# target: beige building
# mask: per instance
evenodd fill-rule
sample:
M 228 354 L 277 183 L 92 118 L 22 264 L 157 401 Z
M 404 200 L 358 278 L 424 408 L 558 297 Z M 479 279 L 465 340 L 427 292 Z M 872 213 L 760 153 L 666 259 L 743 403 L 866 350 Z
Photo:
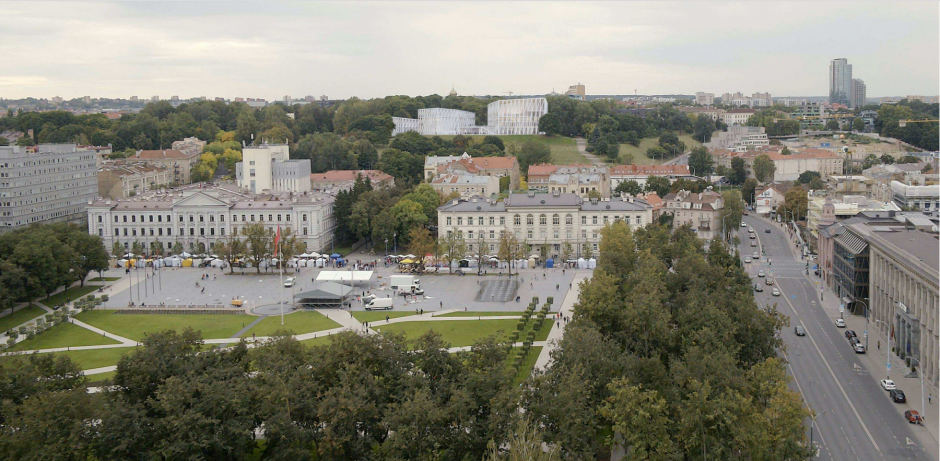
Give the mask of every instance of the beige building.
M 609 168 L 610 188 L 613 191 L 620 183 L 633 180 L 637 182 L 640 186 L 645 186 L 647 179 L 651 176 L 666 177 L 671 183 L 681 178 L 688 179 L 697 179 L 692 176 L 688 165 L 644 165 L 631 164 L 627 165 L 614 165 Z
M 509 177 L 509 190 L 514 190 L 519 188 L 521 175 L 517 158 L 512 156 L 502 157 L 485 157 L 473 158 L 465 153 L 459 159 L 443 164 L 439 164 L 436 168 L 436 173 L 431 177 L 450 174 L 467 174 L 479 176 L 490 176 L 498 178 L 505 177 Z
M 533 191 L 567 193 L 573 193 L 583 198 L 588 198 L 592 192 L 596 192 L 602 197 L 610 197 L 610 186 L 609 171 L 607 167 L 591 165 L 564 165 L 541 164 L 537 165 L 530 165 L 528 169 L 528 190 Z
M 495 194 L 498 194 L 500 190 L 498 177 L 492 176 L 477 176 L 465 173 L 463 174 L 447 174 L 436 177 L 431 181 L 430 185 L 444 197 L 457 193 L 461 197 L 468 198 L 477 195 L 485 198 Z
M 829 225 L 836 221 L 844 220 L 855 216 L 862 212 L 877 212 L 900 211 L 900 207 L 891 202 L 887 203 L 870 199 L 862 195 L 844 195 L 841 199 L 829 197 L 809 197 L 807 205 L 807 229 L 813 241 L 818 239 L 819 228 Z
M 189 184 L 191 181 L 191 171 L 193 166 L 199 160 L 199 154 L 184 154 L 178 150 L 170 149 L 165 150 L 144 150 L 138 151 L 133 155 L 125 159 L 125 163 L 142 163 L 157 167 L 166 168 L 172 172 L 172 184 Z
M 189 137 L 179 141 L 174 141 L 172 144 L 172 149 L 178 150 L 187 155 L 201 155 L 207 142 L 194 137 Z
M 111 199 L 126 199 L 144 193 L 153 189 L 167 187 L 172 181 L 172 172 L 166 168 L 145 164 L 129 164 L 122 162 L 114 162 L 103 165 L 98 171 L 98 193 L 99 197 Z
M 310 190 L 311 161 L 307 159 L 289 159 L 289 144 L 275 144 L 263 143 L 257 146 L 245 147 L 242 151 L 242 162 L 236 163 L 236 181 L 239 186 L 254 193 L 277 192 L 285 192 L 302 193 Z
M 745 125 L 750 117 L 756 113 L 757 111 L 753 109 L 733 109 L 722 114 L 722 121 L 730 127 L 734 125 Z M 728 104 L 724 100 L 722 104 Z
M 674 193 L 669 193 L 662 199 L 666 202 L 661 212 L 673 214 L 673 228 L 688 224 L 701 239 L 710 240 L 721 236 L 721 210 L 725 207 L 720 194 L 711 190 L 696 194 L 685 190 Z

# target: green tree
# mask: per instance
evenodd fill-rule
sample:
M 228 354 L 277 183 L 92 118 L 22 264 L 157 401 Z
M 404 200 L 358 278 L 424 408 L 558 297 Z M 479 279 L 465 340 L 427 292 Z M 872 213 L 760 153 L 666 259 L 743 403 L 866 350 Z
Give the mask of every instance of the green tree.
M 645 187 L 645 192 L 654 192 L 661 198 L 665 197 L 665 195 L 669 193 L 671 185 L 668 178 L 658 176 L 650 175 L 647 179 Z
M 616 379 L 609 384 L 611 394 L 601 411 L 601 415 L 612 422 L 613 430 L 622 435 L 628 460 L 673 460 L 681 458 L 672 439 L 671 428 L 673 424 L 669 417 L 670 409 L 665 399 L 659 396 L 655 390 L 644 390 L 642 386 L 630 385 L 625 379 Z
M 503 141 L 500 137 L 491 135 L 487 135 L 482 139 L 482 144 L 486 145 L 487 144 L 492 145 L 498 148 L 500 152 L 505 152 L 505 145 Z
M 856 131 L 857 132 L 863 132 L 865 129 L 865 124 L 864 120 L 860 117 L 857 117 L 853 120 L 852 125 L 852 130 Z
M 883 154 L 880 158 L 881 163 L 889 165 L 895 163 L 895 159 L 892 155 L 885 153 L 887 154 Z
M 528 140 L 523 143 L 517 156 L 520 168 L 520 170 L 527 174 L 530 165 L 536 165 L 551 162 L 551 152 L 550 148 L 547 144 L 533 140 Z
M 821 177 L 820 173 L 816 171 L 808 170 L 800 174 L 798 178 L 798 182 L 802 184 L 809 184 L 813 179 Z
M 754 175 L 761 183 L 765 183 L 773 181 L 775 166 L 774 162 L 765 154 L 761 154 L 754 159 L 753 164 Z
M 619 193 L 624 193 L 629 194 L 635 196 L 640 194 L 643 192 L 643 188 L 637 181 L 633 180 L 621 181 L 613 191 Z
M 368 139 L 362 139 L 354 142 L 352 146 L 352 151 L 356 158 L 356 161 L 359 169 L 370 170 L 375 168 L 378 162 L 379 158 L 377 151 L 373 144 Z
M 396 181 L 407 185 L 418 184 L 423 180 L 424 157 L 405 151 L 391 148 L 382 153 L 378 163 L 377 169 L 394 177 Z
M 808 201 L 807 194 L 807 190 L 801 187 L 791 187 L 785 194 L 785 199 L 784 203 L 780 205 L 783 210 L 777 210 L 779 214 L 787 219 L 791 215 L 798 221 L 803 219 L 806 217 Z M 783 212 L 784 209 L 786 213 Z
M 689 155 L 688 162 L 690 168 L 696 176 L 704 177 L 713 172 L 714 170 L 714 160 L 711 155 L 705 147 L 693 148 Z
M 714 121 L 711 117 L 704 115 L 698 115 L 693 122 L 693 128 L 694 138 L 698 141 L 703 143 L 710 142 L 712 135 L 717 129 Z
M 215 250 L 229 266 L 230 270 L 230 273 L 234 273 L 235 261 L 247 252 L 247 247 L 245 242 L 239 238 L 235 232 L 232 232 L 223 239 L 218 241 L 215 245 Z
M 408 235 L 413 228 L 422 227 L 428 223 L 428 218 L 422 205 L 409 199 L 402 199 L 391 208 L 389 212 L 395 223 L 398 236 L 398 241 L 404 244 L 408 244 Z
M 273 232 L 265 227 L 264 223 L 251 223 L 241 228 L 241 233 L 245 238 L 245 243 L 247 246 L 246 255 L 248 259 L 256 269 L 257 273 L 260 273 L 260 265 L 272 251 L 270 247 L 273 241 Z
M 733 190 L 726 190 L 721 193 L 723 204 L 724 205 L 720 213 L 723 223 L 723 235 L 731 235 L 739 227 L 742 220 L 744 204 L 740 191 L 731 189 Z
M 742 198 L 749 204 L 753 205 L 754 203 L 756 191 L 758 184 L 757 180 L 753 178 L 747 178 L 744 182 L 741 190 Z
M 830 120 L 826 122 L 826 129 L 829 130 L 835 131 L 840 129 L 839 123 L 837 120 L 831 119 Z
M 178 241 L 174 241 L 174 243 L 171 249 L 172 254 L 177 255 L 179 255 L 184 252 L 183 244 Z
M 736 157 L 731 160 L 731 174 L 728 178 L 732 184 L 742 184 L 748 177 L 746 169 L 746 164 L 744 160 L 740 157 Z

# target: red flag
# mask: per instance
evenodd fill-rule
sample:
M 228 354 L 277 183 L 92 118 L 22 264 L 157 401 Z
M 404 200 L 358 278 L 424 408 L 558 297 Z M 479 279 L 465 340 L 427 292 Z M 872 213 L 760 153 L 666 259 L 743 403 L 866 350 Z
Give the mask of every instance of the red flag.
M 281 236 L 281 232 L 280 227 L 278 224 L 277 231 L 277 232 L 274 240 L 275 254 L 279 254 L 279 245 Z

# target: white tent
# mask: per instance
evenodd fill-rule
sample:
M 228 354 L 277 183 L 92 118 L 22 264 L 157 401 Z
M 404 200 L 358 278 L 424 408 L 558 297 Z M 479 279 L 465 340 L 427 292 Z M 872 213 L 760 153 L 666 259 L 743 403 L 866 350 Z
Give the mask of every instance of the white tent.
M 197 267 L 202 265 L 205 261 L 202 259 L 193 259 L 193 267 Z
M 178 256 L 180 256 L 184 259 L 188 258 L 192 256 L 190 253 L 184 251 Z
M 298 255 L 297 258 L 309 258 L 310 256 L 310 255 L 306 253 L 301 253 L 303 254 Z
M 592 258 L 586 263 L 588 263 L 588 267 L 589 269 L 593 269 L 596 268 L 596 259 Z
M 588 264 L 586 260 L 583 258 L 579 258 L 577 261 L 578 268 L 583 269 L 584 269 L 588 268 Z
M 316 278 L 317 282 L 327 281 L 338 282 L 354 282 L 352 283 L 369 282 L 372 278 L 375 271 L 321 271 Z
M 225 267 L 225 261 L 220 259 L 216 259 L 211 261 L 210 265 L 217 268 L 221 267 Z

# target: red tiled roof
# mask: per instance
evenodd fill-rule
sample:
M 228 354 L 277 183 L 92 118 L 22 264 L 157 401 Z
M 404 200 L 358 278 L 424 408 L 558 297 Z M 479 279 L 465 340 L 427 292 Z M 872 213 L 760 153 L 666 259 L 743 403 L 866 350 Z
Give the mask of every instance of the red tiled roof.
M 530 165 L 528 168 L 528 176 L 537 175 L 549 175 L 555 172 L 559 167 L 558 165 L 550 164 L 540 164 L 536 165 Z
M 642 174 L 649 175 L 690 174 L 690 168 L 686 165 L 644 165 L 630 164 L 628 165 L 617 165 L 610 168 L 610 174 L 612 177 L 616 175 L 633 175 Z

